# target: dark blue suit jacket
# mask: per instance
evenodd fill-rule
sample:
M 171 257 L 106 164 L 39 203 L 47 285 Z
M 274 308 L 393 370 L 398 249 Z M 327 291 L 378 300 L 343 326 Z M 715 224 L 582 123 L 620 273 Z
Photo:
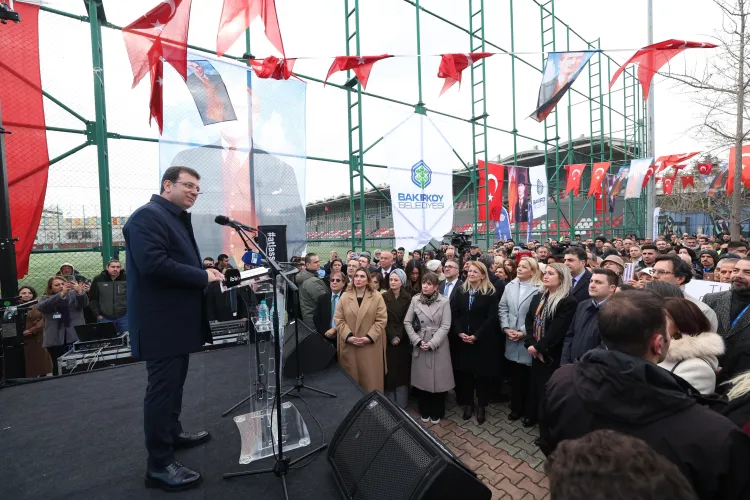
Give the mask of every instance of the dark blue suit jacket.
M 206 272 L 202 268 L 202 260 L 193 235 L 189 214 L 159 195 L 153 195 L 149 203 L 137 209 L 129 218 L 123 229 L 126 244 L 127 280 L 127 292 L 131 349 L 134 358 L 142 360 L 156 359 L 181 355 L 201 350 L 204 343 L 211 341 L 210 328 L 207 320 L 204 293 L 208 280 Z

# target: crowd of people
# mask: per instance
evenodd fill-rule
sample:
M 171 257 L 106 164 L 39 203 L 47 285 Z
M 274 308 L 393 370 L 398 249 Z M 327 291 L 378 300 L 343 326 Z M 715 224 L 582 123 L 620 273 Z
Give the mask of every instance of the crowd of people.
M 627 447 L 647 447 L 669 461 L 688 481 L 673 480 L 680 487 L 689 484 L 697 498 L 748 498 L 750 486 L 743 469 L 750 460 L 750 262 L 747 241 L 672 235 L 654 240 L 631 237 L 520 243 L 501 241 L 486 251 L 474 246 L 460 251 L 450 245 L 409 253 L 401 249 L 331 255 L 325 266 L 315 253 L 299 259 L 298 284 L 308 292 L 300 297 L 304 320 L 336 344 L 340 364 L 366 391 L 381 390 L 400 407 L 406 407 L 410 392 L 415 397 L 422 421 L 436 423 L 445 415 L 445 394 L 453 389 L 463 419 L 483 425 L 489 402 L 510 400 L 509 420 L 521 420 L 524 426 L 541 428 L 537 444 L 550 458 L 569 452 L 571 440 L 584 440 L 598 428 L 618 431 L 615 440 L 638 438 Z M 697 298 L 684 291 L 691 279 L 729 283 L 731 289 Z
M 103 271 L 92 280 L 87 279 L 70 263 L 63 263 L 57 273 L 48 279 L 43 296 L 39 296 L 34 287 L 23 284 L 19 289 L 19 310 L 23 315 L 25 346 L 24 352 L 27 377 L 36 377 L 60 374 L 58 360 L 62 356 L 79 340 L 75 327 L 88 323 L 96 323 L 109 322 L 114 323 L 116 331 L 120 333 L 128 331 L 126 275 L 119 260 L 111 259 Z

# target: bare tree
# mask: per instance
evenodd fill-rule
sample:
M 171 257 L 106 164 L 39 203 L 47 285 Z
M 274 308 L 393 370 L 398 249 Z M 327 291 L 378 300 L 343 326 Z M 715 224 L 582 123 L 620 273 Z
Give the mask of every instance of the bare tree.
M 731 147 L 735 147 L 733 190 L 730 206 L 729 215 L 732 240 L 739 240 L 742 217 L 743 198 L 747 201 L 743 193 L 742 176 L 742 145 L 750 133 L 750 117 L 746 103 L 746 93 L 750 84 L 750 31 L 750 0 L 712 0 L 722 12 L 722 29 L 716 31 L 714 37 L 718 46 L 711 55 L 702 71 L 694 70 L 680 74 L 671 72 L 663 75 L 678 82 L 691 96 L 693 102 L 705 109 L 704 119 L 695 129 L 698 135 L 709 141 L 714 151 L 725 150 Z M 705 205 L 709 205 L 711 200 L 705 200 Z

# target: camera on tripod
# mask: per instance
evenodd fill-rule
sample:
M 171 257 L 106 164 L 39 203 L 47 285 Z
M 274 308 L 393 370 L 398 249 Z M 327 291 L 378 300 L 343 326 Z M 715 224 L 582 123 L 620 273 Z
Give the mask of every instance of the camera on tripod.
M 20 22 L 20 15 L 13 10 L 13 0 L 0 0 L 0 23 L 7 24 L 8 20 L 12 21 L 16 23 Z

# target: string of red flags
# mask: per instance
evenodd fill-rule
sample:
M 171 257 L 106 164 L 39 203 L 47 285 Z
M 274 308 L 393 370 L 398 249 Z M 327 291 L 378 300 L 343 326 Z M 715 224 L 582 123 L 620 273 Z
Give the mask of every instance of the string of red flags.
M 446 80 L 440 93 L 441 96 L 457 82 L 459 83 L 459 90 L 463 71 L 477 61 L 494 55 L 494 53 L 486 52 L 475 52 L 471 53 L 442 54 L 437 76 Z
M 324 85 L 334 73 L 341 71 L 353 70 L 364 90 L 368 82 L 370 73 L 375 62 L 392 57 L 392 55 L 384 54 L 376 56 L 340 56 L 335 58 L 324 81 Z
M 161 135 L 163 127 L 163 101 L 162 96 L 163 64 L 166 60 L 180 75 L 185 82 L 187 78 L 187 43 L 191 4 L 191 0 L 169 0 L 159 4 L 138 19 L 123 28 L 123 38 L 134 75 L 133 88 L 137 85 L 146 73 L 150 73 L 151 83 L 150 106 L 150 120 L 155 118 Z
M 252 21 L 260 17 L 264 25 L 264 30 L 266 37 L 273 46 L 285 57 L 285 52 L 274 0 L 224 0 L 217 36 L 217 56 L 223 56 L 231 46 L 249 27 Z
M 655 73 L 670 60 L 683 51 L 690 48 L 713 48 L 717 47 L 715 44 L 671 39 L 647 46 L 639 50 L 616 71 L 609 85 L 610 90 L 614 84 L 627 66 L 632 63 L 638 65 L 637 77 L 642 88 L 644 100 L 648 99 L 651 81 Z
M 586 164 L 574 164 L 572 165 L 566 165 L 565 168 L 567 172 L 566 183 L 566 188 L 564 194 L 567 195 L 572 191 L 574 191 L 574 196 L 578 197 L 580 189 L 580 184 L 584 168 L 585 168 Z
M 293 72 L 293 66 L 297 59 L 279 58 L 273 56 L 269 56 L 263 59 L 249 59 L 248 61 L 257 76 L 264 79 L 287 80 L 292 77 L 299 79 Z
M 688 187 L 695 187 L 694 180 L 694 176 L 690 175 L 688 176 L 682 176 L 681 179 L 682 184 L 682 188 L 685 189 Z
M 692 152 L 686 153 L 669 155 L 658 157 L 654 162 L 657 167 L 655 174 L 657 174 L 666 169 L 672 166 L 682 163 L 695 156 L 699 154 L 699 152 Z

